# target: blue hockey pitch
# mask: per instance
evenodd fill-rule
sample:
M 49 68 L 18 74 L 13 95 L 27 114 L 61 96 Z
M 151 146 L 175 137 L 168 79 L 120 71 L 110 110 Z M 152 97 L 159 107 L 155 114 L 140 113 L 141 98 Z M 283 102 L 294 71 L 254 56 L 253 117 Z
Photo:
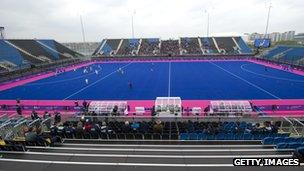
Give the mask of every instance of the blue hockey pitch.
M 153 100 L 157 97 L 164 96 L 178 96 L 185 100 L 199 100 L 204 99 L 208 100 L 217 99 L 234 99 L 238 100 L 247 99 L 304 99 L 304 77 L 288 72 L 271 68 L 265 69 L 265 66 L 245 61 L 211 61 L 207 62 L 136 62 L 114 63 L 98 63 L 88 66 L 88 73 L 84 73 L 84 68 L 80 68 L 75 71 L 71 71 L 6 90 L 0 92 L 0 99 L 9 99 L 48 100 L 73 100 L 80 99 L 103 100 Z M 129 82 L 132 83 L 132 88 L 129 87 Z M 98 74 L 94 73 L 97 69 Z M 88 84 L 85 83 L 87 78 Z M 119 69 L 123 70 L 123 74 Z

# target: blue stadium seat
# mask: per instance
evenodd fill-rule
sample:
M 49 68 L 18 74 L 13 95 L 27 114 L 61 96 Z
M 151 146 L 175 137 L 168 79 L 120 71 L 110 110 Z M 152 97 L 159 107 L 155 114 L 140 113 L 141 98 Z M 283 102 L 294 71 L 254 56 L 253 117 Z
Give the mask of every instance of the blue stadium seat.
M 215 135 L 213 134 L 207 134 L 206 140 L 215 140 Z
M 275 137 L 273 141 L 273 144 L 276 144 L 284 142 L 285 138 L 283 137 Z
M 289 143 L 296 142 L 297 139 L 293 137 L 285 137 L 284 141 L 285 143 Z
M 304 144 L 302 144 L 303 146 L 300 147 L 296 149 L 296 153 L 302 156 L 303 159 L 304 157 L 304 148 Z
M 225 136 L 227 134 L 223 133 L 218 133 L 215 137 L 216 140 L 225 140 L 226 139 Z
M 181 133 L 180 136 L 180 140 L 189 140 L 189 134 L 187 133 Z
M 243 139 L 246 140 L 252 140 L 253 137 L 252 134 L 246 133 L 243 135 Z
M 296 139 L 296 142 L 300 143 L 304 143 L 304 137 L 300 137 Z
M 243 134 L 235 134 L 235 140 L 243 140 Z
M 225 139 L 228 140 L 234 140 L 235 138 L 235 134 L 231 133 L 227 133 L 229 134 L 225 134 Z
M 274 140 L 274 138 L 272 137 L 267 137 L 263 139 L 263 143 L 264 145 L 268 145 L 273 144 Z
M 281 135 L 281 137 L 289 137 L 290 135 L 290 133 L 282 133 L 277 135 Z
M 198 140 L 206 140 L 207 138 L 207 134 L 205 133 L 198 133 Z
M 291 143 L 288 143 L 288 144 L 287 148 L 294 149 L 299 148 L 297 147 L 301 147 L 302 144 L 300 143 L 295 142 Z
M 190 133 L 189 135 L 189 139 L 192 140 L 198 140 L 198 134 L 194 133 Z
M 288 144 L 286 143 L 278 143 L 276 146 L 277 149 L 283 149 L 287 148 Z

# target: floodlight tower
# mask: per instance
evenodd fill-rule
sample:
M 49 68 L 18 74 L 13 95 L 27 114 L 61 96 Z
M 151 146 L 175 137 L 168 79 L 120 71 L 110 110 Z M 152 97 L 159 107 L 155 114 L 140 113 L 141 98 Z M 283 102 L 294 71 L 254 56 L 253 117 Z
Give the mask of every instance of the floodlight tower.
M 86 42 L 85 33 L 84 25 L 81 13 L 80 16 L 80 21 L 82 34 L 83 44 L 83 51 L 85 56 L 88 51 L 87 50 Z
M 134 10 L 131 16 L 131 25 L 132 35 L 133 40 L 134 38 L 134 16 L 136 13 L 136 11 Z
M 83 22 L 82 16 L 80 13 L 80 21 L 82 33 L 83 42 L 85 43 L 86 42 L 85 37 L 84 25 Z
M 5 39 L 5 36 L 4 27 L 1 27 L 0 25 L 0 39 Z
M 272 7 L 272 3 L 270 1 L 270 4 L 268 8 L 267 20 L 266 25 L 265 32 L 265 36 L 264 37 L 266 38 L 268 31 L 269 24 L 270 12 Z
M 204 12 L 206 14 L 207 18 L 207 24 L 206 33 L 206 37 L 209 37 L 209 33 L 210 25 L 209 20 L 210 22 L 209 18 L 210 20 L 209 13 L 206 9 Z

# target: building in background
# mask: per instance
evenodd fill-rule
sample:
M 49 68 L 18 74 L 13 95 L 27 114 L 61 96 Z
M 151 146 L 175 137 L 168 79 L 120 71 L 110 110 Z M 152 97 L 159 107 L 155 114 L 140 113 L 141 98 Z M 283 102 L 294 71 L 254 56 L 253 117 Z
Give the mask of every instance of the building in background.
M 298 33 L 298 34 L 294 36 L 294 40 L 295 40 L 300 44 L 304 44 L 304 33 Z
M 71 49 L 75 51 L 84 55 L 88 56 L 92 55 L 95 49 L 97 49 L 97 48 L 100 43 L 98 42 L 84 42 L 86 43 L 82 42 L 69 42 L 65 43 L 62 43 L 62 44 Z
M 295 31 L 288 31 L 283 33 L 277 32 L 270 33 L 265 35 L 265 34 L 258 33 L 254 32 L 256 33 L 250 33 L 252 34 L 247 33 L 245 34 L 248 38 L 248 42 L 251 43 L 253 43 L 255 39 L 267 38 L 271 39 L 272 42 L 284 41 L 288 41 L 296 39 L 295 38 Z
M 5 29 L 5 28 L 0 26 L 0 39 L 5 39 L 5 31 L 4 33 Z

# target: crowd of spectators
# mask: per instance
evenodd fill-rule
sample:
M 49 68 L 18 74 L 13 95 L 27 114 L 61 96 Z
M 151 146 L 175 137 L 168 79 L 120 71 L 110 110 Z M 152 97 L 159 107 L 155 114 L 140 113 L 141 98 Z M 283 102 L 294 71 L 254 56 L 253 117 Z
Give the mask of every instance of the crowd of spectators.
M 180 53 L 179 45 L 179 41 L 177 40 L 173 40 L 169 39 L 171 40 L 165 40 L 161 42 L 161 48 L 160 50 L 161 54 L 177 55 L 181 54 Z
M 146 39 L 142 39 L 141 46 L 140 45 L 139 55 L 152 55 L 159 54 L 160 52 L 159 45 L 159 41 L 149 41 Z
M 202 54 L 202 50 L 201 49 L 197 38 L 181 38 L 181 47 L 184 51 L 182 52 L 185 54 Z
M 273 122 L 255 123 L 255 124 L 243 122 L 198 122 L 188 121 L 180 122 L 176 121 L 172 122 L 164 122 L 160 120 L 136 122 L 122 121 L 111 121 L 93 122 L 91 119 L 84 119 L 74 122 L 68 121 L 62 124 L 58 124 L 53 126 L 51 130 L 52 135 L 70 138 L 100 138 L 103 134 L 105 139 L 106 139 L 112 136 L 116 138 L 123 137 L 123 139 L 128 135 L 134 137 L 138 136 L 141 140 L 146 134 L 155 134 L 161 136 L 173 136 L 177 138 L 180 133 L 202 133 L 214 135 L 221 133 L 225 133 L 242 134 L 246 133 L 255 134 L 264 134 L 277 133 L 280 122 L 271 123 Z

